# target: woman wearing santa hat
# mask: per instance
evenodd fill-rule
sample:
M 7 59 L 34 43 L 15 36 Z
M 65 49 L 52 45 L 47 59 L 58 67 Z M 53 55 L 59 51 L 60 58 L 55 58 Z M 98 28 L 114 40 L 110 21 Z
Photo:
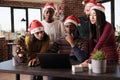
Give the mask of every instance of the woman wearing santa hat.
M 31 23 L 29 28 L 28 29 L 28 34 L 27 32 L 26 36 L 22 36 L 18 39 L 17 44 L 16 52 L 18 57 L 20 58 L 20 61 L 18 62 L 24 63 L 24 62 L 28 63 L 28 66 L 35 66 L 39 64 L 39 59 L 37 57 L 37 53 L 43 53 L 47 52 L 49 44 L 49 36 L 45 33 L 43 25 L 37 20 L 33 20 Z M 31 79 L 33 80 L 42 80 L 42 77 L 34 76 L 35 77 Z
M 49 35 L 50 39 L 50 42 L 51 44 L 59 38 L 64 36 L 64 30 L 63 23 L 59 20 L 53 18 L 55 17 L 53 17 L 55 12 L 55 8 L 53 3 L 49 2 L 47 3 L 46 3 L 43 9 L 43 19 L 42 23 L 44 27 L 45 32 Z
M 117 50 L 116 41 L 114 29 L 112 25 L 108 22 L 106 21 L 105 14 L 105 7 L 99 3 L 98 2 L 95 6 L 91 7 L 89 19 L 90 19 L 90 41 L 91 39 L 90 44 L 89 46 L 91 55 L 90 57 L 97 51 L 95 50 L 99 50 L 102 49 L 105 53 L 106 57 L 108 61 L 117 61 L 118 59 Z M 81 64 L 81 65 L 86 66 L 87 66 L 87 61 L 89 60 L 86 60 L 86 61 Z

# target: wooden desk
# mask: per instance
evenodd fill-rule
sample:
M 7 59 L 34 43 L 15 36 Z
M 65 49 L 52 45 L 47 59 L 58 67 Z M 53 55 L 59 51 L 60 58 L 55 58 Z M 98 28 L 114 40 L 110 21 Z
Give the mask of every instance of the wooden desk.
M 20 80 L 20 75 L 18 74 L 22 74 L 35 75 L 39 75 L 44 76 L 42 75 L 47 76 L 60 77 L 73 78 L 82 79 L 97 80 L 120 80 L 120 66 L 118 65 L 113 64 L 108 66 L 107 68 L 107 72 L 103 74 L 97 74 L 93 73 L 86 68 L 85 67 L 83 72 L 76 73 L 72 73 L 72 71 L 70 70 L 59 70 L 55 69 L 57 70 L 53 69 L 42 69 L 38 66 L 39 67 L 29 67 L 25 64 L 23 64 L 16 66 L 12 66 L 12 62 L 10 59 L 9 61 L 1 62 L 0 65 L 0 72 L 5 73 L 13 73 L 17 75 L 17 76 L 16 80 Z

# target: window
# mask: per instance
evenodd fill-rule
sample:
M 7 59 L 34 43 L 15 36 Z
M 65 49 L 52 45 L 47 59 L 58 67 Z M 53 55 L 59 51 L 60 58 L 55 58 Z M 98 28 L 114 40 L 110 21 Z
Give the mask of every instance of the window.
M 3 34 L 7 32 L 21 32 L 25 33 L 27 28 L 28 28 L 29 25 L 32 20 L 36 19 L 40 21 L 41 21 L 42 13 L 40 12 L 42 12 L 40 8 L 25 8 L 11 7 L 0 7 L 0 12 L 1 10 L 0 15 L 0 34 Z
M 29 8 L 22 8 L 24 9 L 20 8 L 15 9 L 17 8 L 13 8 L 14 16 L 13 15 L 14 19 L 14 32 L 19 32 L 23 34 L 27 31 L 26 30 L 30 24 L 34 19 L 36 19 L 40 21 L 41 21 L 41 9 Z
M 106 2 L 104 3 L 101 4 L 105 7 L 105 10 L 106 20 L 111 23 L 111 2 Z
M 1 34 L 5 33 L 6 32 L 10 32 L 11 30 L 11 12 L 10 7 L 0 7 L 0 30 Z
M 28 8 L 28 19 L 29 23 L 28 21 L 29 25 L 34 19 L 41 21 L 42 16 L 40 15 L 42 14 L 40 9 L 36 9 Z
M 18 32 L 25 33 L 26 31 L 26 21 L 22 21 L 22 19 L 26 20 L 26 13 L 25 9 L 15 9 L 13 10 L 14 14 L 13 12 L 14 16 L 13 15 L 14 19 L 14 32 Z
M 99 2 L 103 4 L 104 7 L 105 5 L 105 10 L 106 20 L 112 24 L 115 30 L 115 11 L 114 4 L 114 0 L 103 0 Z
M 120 32 L 120 0 L 115 0 L 115 24 L 116 30 Z

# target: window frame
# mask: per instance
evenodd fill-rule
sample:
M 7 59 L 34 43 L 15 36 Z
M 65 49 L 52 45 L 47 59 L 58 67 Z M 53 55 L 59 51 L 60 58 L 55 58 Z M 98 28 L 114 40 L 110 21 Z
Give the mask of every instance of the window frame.
M 111 2 L 111 23 L 114 27 L 115 29 L 115 9 L 114 2 L 115 4 L 114 0 L 98 0 L 99 3 L 102 3 Z
M 4 6 L 0 6 L 1 7 L 9 7 L 11 12 L 10 11 L 11 19 L 11 32 L 12 32 L 16 31 L 14 29 L 14 9 L 25 9 L 26 13 L 26 32 L 27 30 L 29 25 L 28 20 L 28 10 L 29 8 L 36 9 L 40 9 L 40 13 L 41 19 L 42 21 L 42 8 L 38 8 L 28 7 L 16 7 Z

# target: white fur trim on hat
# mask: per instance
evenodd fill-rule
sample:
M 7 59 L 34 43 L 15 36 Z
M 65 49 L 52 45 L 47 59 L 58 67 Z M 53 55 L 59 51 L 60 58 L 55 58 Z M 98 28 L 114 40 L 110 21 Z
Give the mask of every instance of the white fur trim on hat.
M 36 28 L 35 28 L 31 30 L 31 34 L 33 34 L 40 31 L 44 31 L 44 28 L 42 27 L 38 27 Z
M 69 19 L 65 21 L 64 24 L 65 26 L 66 24 L 66 23 L 70 22 L 76 25 L 77 27 L 78 25 L 78 23 L 73 20 Z
M 18 54 L 19 57 L 23 57 L 23 54 Z
M 90 2 L 86 4 L 85 7 L 84 12 L 86 12 L 87 8 L 87 7 L 91 7 L 96 5 L 94 3 L 90 3 Z
M 91 7 L 90 11 L 94 9 L 101 10 L 99 11 L 105 12 L 105 9 L 102 7 L 98 6 L 95 6 Z
M 53 8 L 51 9 L 55 10 L 55 8 L 51 6 L 47 6 L 43 8 L 43 14 L 45 10 L 49 8 Z
M 90 2 L 85 5 L 86 6 L 94 6 L 95 4 Z

